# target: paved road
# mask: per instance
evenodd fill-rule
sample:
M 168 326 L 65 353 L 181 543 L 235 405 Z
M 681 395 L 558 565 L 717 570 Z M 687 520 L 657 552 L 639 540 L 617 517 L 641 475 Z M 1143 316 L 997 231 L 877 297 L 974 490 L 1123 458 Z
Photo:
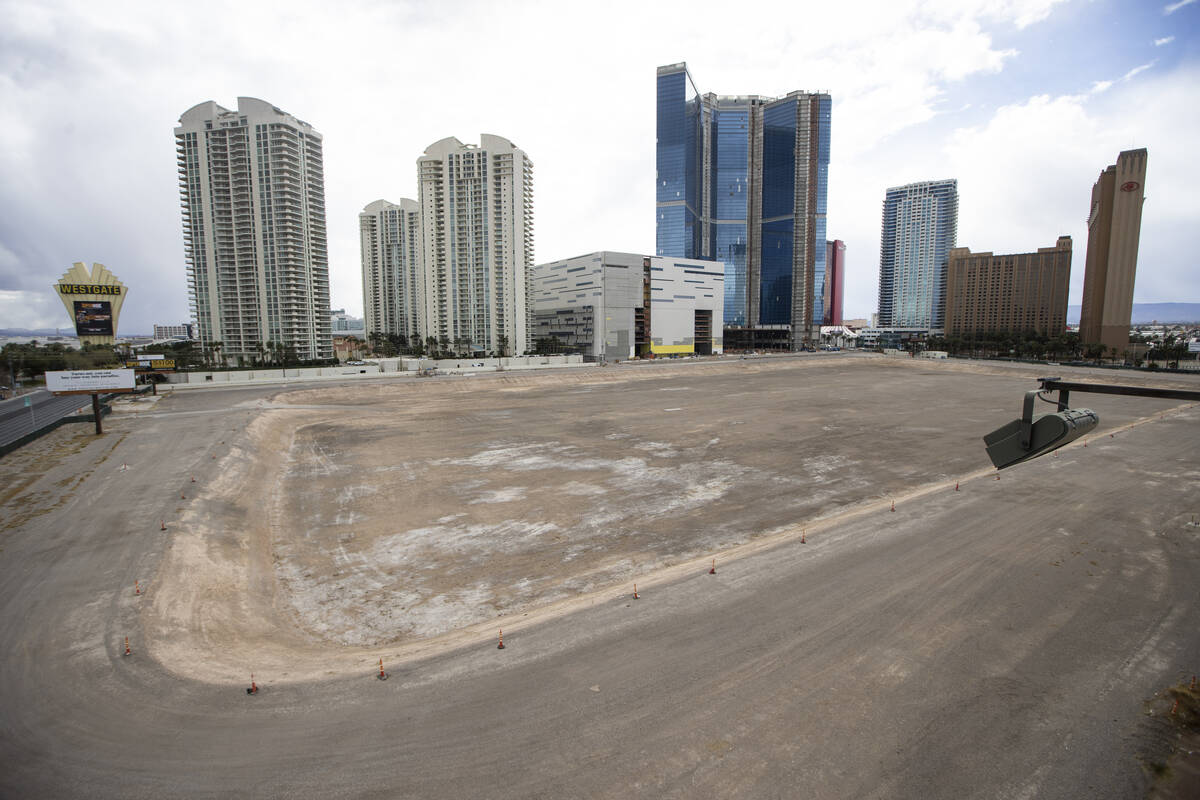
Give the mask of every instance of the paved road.
M 44 390 L 41 390 L 0 402 L 0 446 L 8 444 L 36 430 L 46 427 L 61 418 L 90 405 L 91 395 L 63 396 L 57 397 Z M 24 405 L 26 397 L 32 402 L 31 408 Z
M 11 522 L 0 534 L 0 797 L 510 797 L 1119 798 L 1139 796 L 1147 780 L 1139 759 L 1161 758 L 1165 734 L 1146 704 L 1161 689 L 1200 668 L 1200 537 L 1187 524 L 1200 478 L 1194 453 L 1200 411 L 1186 410 L 1003 473 L 1002 480 L 980 479 L 842 524 L 798 543 L 644 591 L 639 601 L 614 591 L 578 614 L 506 637 L 504 652 L 491 641 L 401 668 L 385 683 L 364 675 L 296 685 L 265 675 L 260 696 L 177 678 L 140 653 L 135 577 L 152 574 L 167 539 L 156 523 L 176 508 L 163 487 L 215 479 L 213 454 L 222 455 L 211 414 L 186 413 L 223 408 L 231 432 L 250 420 L 242 404 L 270 390 L 227 390 L 177 396 L 157 410 L 171 425 L 117 422 L 26 491 L 61 493 L 62 504 Z M 135 654 L 121 656 L 127 634 Z

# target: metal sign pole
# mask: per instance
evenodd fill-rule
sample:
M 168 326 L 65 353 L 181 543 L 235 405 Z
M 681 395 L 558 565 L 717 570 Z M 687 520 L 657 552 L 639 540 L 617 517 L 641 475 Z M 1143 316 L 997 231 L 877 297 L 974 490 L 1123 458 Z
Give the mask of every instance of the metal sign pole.
M 96 435 L 102 435 L 102 429 L 100 405 L 98 393 L 92 393 L 92 405 L 95 421 Z

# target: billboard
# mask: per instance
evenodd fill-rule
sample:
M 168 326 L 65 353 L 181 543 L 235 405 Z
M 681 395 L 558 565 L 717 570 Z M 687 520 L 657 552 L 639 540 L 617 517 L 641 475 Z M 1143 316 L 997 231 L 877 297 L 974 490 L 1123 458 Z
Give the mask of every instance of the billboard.
M 56 292 L 72 320 L 81 343 L 87 345 L 109 345 L 114 344 L 122 306 L 127 294 L 127 288 L 102 264 L 94 263 L 89 267 L 83 262 L 76 262 L 55 284 Z
M 167 359 L 160 357 L 150 359 L 129 360 L 124 363 L 126 367 L 146 370 L 147 369 L 155 370 L 160 369 L 174 369 L 176 365 L 175 359 Z
M 81 393 L 123 391 L 133 391 L 136 372 L 132 369 L 97 369 L 92 370 L 58 371 L 46 371 L 45 376 L 47 390 L 56 393 Z
M 110 301 L 73 301 L 76 335 L 81 336 L 114 336 L 112 307 Z

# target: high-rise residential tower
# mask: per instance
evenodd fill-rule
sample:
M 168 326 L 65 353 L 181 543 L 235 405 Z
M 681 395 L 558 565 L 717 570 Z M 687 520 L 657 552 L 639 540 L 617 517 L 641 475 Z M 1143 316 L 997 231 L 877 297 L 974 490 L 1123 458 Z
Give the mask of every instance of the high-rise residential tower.
M 428 335 L 424 321 L 425 285 L 422 263 L 421 228 L 419 204 L 412 199 L 401 199 L 398 204 L 380 200 L 368 204 L 359 216 L 365 328 L 367 334 L 400 335 L 423 342 Z
M 794 91 L 780 98 L 699 94 L 684 63 L 662 66 L 657 69 L 656 255 L 721 261 L 725 272 L 724 324 L 728 343 L 740 339 L 735 329 L 773 329 L 782 334 L 787 347 L 798 348 L 817 339 L 824 316 L 822 296 L 826 255 L 825 234 L 831 103 L 830 94 Z
M 946 271 L 949 251 L 956 246 L 958 206 L 957 181 L 952 179 L 913 183 L 888 189 L 883 204 L 879 283 L 878 326 L 884 327 L 914 328 L 932 330 L 944 330 Z
M 1080 323 L 1080 339 L 1083 344 L 1104 344 L 1110 353 L 1123 353 L 1128 347 L 1148 153 L 1146 148 L 1120 152 L 1116 164 L 1108 166 L 1100 175 L 1092 190 L 1091 208 L 1088 219 L 1088 241 Z
M 425 335 L 461 345 L 462 349 L 518 354 L 531 348 L 532 307 L 529 275 L 533 265 L 533 224 L 532 163 L 524 152 L 504 137 L 482 134 L 480 145 L 467 145 L 450 136 L 429 146 L 418 163 L 424 275 L 423 306 Z
M 837 326 L 843 325 L 844 286 L 845 280 L 845 256 L 846 246 L 842 240 L 826 241 L 827 251 L 823 293 L 824 325 Z
M 221 342 L 221 355 L 227 359 L 260 357 L 270 345 L 289 349 L 300 359 L 333 358 L 329 313 L 330 304 L 321 136 L 311 125 L 259 99 L 240 96 L 236 112 L 208 101 L 185 111 L 175 131 L 189 292 L 199 338 L 205 347 Z

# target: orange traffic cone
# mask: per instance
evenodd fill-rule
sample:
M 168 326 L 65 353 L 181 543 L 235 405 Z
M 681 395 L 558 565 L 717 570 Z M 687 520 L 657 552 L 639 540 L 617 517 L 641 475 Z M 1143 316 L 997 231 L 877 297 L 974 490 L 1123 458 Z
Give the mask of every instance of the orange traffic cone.
M 894 499 L 891 503 L 891 512 L 895 512 L 895 504 Z
M 386 672 L 384 671 L 382 661 L 382 658 L 379 659 L 379 669 L 378 680 L 387 680 L 388 676 Z
M 716 574 L 715 567 L 715 557 L 712 562 L 712 565 L 708 574 Z
M 128 656 L 132 655 L 127 635 L 124 640 L 125 643 L 124 656 Z
M 805 529 L 802 533 L 801 544 L 806 544 L 806 531 Z
M 635 582 L 634 586 L 633 597 L 633 599 L 637 600 L 641 598 L 640 597 Z
M 503 638 L 502 629 L 499 629 L 499 638 L 498 649 L 505 649 L 505 646 L 503 642 Z
M 1179 702 L 1177 698 L 1173 704 L 1170 713 L 1173 717 L 1176 713 Z
M 959 491 L 959 483 L 960 482 L 956 481 L 955 490 L 956 492 Z
M 160 520 L 160 530 L 162 531 L 166 531 L 167 529 L 165 525 L 165 520 Z
M 251 686 L 245 689 L 248 695 L 253 695 L 257 694 L 259 690 L 255 681 L 253 673 L 251 675 Z
M 190 477 L 192 479 L 189 481 L 193 483 L 196 482 L 194 475 Z
M 140 582 L 135 580 L 135 595 L 139 595 L 141 594 L 140 589 Z
M 181 500 L 186 499 L 183 491 L 181 491 L 181 496 L 180 494 Z

